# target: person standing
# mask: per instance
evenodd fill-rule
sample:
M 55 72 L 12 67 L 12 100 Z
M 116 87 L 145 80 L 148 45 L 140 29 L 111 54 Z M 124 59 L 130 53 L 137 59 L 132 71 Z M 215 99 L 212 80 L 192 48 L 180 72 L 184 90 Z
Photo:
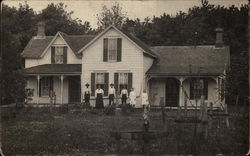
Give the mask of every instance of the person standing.
M 108 94 L 109 94 L 109 104 L 110 106 L 112 102 L 113 105 L 115 96 L 115 91 L 114 84 L 111 83 L 110 86 Z
M 129 94 L 130 103 L 134 108 L 136 104 L 136 93 L 134 89 L 135 88 L 131 88 L 131 90 Z
M 84 95 L 85 105 L 89 106 L 90 102 L 89 104 L 90 96 L 91 92 L 89 88 L 89 84 L 87 82 L 85 85 L 86 87 L 84 93 Z
M 128 96 L 128 92 L 126 88 L 124 86 L 121 91 L 121 96 L 122 104 L 126 104 L 126 103 Z
M 144 88 L 142 95 L 142 104 L 143 110 L 144 112 L 148 112 L 149 108 L 148 94 L 147 93 L 145 89 Z
M 103 89 L 100 88 L 100 85 L 98 85 L 98 87 L 95 92 L 96 104 L 95 108 L 101 109 L 99 108 L 104 108 L 103 99 L 104 92 Z

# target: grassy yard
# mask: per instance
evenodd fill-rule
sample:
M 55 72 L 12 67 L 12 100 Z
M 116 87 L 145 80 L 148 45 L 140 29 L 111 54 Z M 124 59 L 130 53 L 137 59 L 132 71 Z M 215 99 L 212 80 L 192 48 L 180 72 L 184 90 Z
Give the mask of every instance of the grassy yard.
M 226 128 L 223 118 L 214 118 L 212 127 L 206 140 L 200 133 L 194 133 L 195 126 L 191 123 L 178 124 L 174 121 L 178 111 L 167 111 L 166 126 L 163 127 L 162 119 L 160 110 L 155 110 L 150 112 L 150 130 L 167 131 L 167 135 L 163 137 L 151 139 L 146 143 L 142 140 L 121 139 L 120 142 L 110 135 L 111 131 L 122 131 L 143 130 L 141 110 L 135 110 L 131 112 L 124 113 L 120 112 L 113 116 L 107 116 L 102 111 L 77 109 L 66 111 L 62 108 L 24 108 L 20 110 L 14 110 L 14 108 L 5 108 L 1 109 L 2 115 L 2 148 L 5 155 L 26 154 L 42 155 L 51 154 L 51 155 L 66 154 L 79 155 L 83 153 L 97 154 L 95 153 L 104 154 L 118 153 L 129 154 L 139 154 L 146 153 L 154 155 L 165 153 L 171 154 L 186 153 L 198 153 L 198 155 L 214 155 L 220 153 L 231 156 L 233 155 L 237 156 L 245 154 L 248 149 L 248 118 L 240 116 L 230 116 L 230 128 Z M 6 112 L 8 112 L 8 116 L 5 116 Z

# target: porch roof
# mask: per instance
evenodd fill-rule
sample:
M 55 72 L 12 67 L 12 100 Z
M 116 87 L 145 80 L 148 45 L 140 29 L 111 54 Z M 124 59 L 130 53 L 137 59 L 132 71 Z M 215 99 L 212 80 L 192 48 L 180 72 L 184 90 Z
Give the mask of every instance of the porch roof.
M 24 74 L 55 74 L 74 74 L 81 73 L 81 64 L 42 64 L 44 65 L 33 66 L 35 67 L 26 68 L 22 71 L 24 71 Z
M 217 48 L 213 45 L 206 46 L 161 46 L 151 47 L 152 50 L 158 55 L 158 59 L 156 60 L 146 74 L 151 75 L 171 76 L 180 75 L 194 75 L 192 76 L 199 75 L 210 76 L 219 75 L 223 74 L 229 64 L 229 47 L 225 46 L 221 48 Z M 200 74 L 199 72 L 200 69 Z

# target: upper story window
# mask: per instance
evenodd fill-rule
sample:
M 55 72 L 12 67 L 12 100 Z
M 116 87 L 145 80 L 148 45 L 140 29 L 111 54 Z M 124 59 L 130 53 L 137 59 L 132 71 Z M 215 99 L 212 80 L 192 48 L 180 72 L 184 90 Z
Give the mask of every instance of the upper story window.
M 54 64 L 61 64 L 65 63 L 63 64 L 67 63 L 67 47 L 65 46 L 55 46 L 51 47 L 51 63 Z
M 63 62 L 63 47 L 55 47 L 55 63 L 58 64 L 62 64 Z
M 120 62 L 122 59 L 122 42 L 121 38 L 104 38 L 103 47 L 103 61 L 106 62 Z
M 108 61 L 117 61 L 117 39 L 115 38 L 110 38 L 112 39 L 108 39 Z

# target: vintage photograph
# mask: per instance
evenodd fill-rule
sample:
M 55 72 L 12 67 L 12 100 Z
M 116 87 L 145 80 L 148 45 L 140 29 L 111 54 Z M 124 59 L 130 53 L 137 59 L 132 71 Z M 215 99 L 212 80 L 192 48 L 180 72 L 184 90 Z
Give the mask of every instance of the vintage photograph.
M 249 145 L 249 53 L 250 19 L 249 2 L 245 0 L 134 0 L 99 0 L 95 1 L 79 0 L 6 0 L 1 2 L 1 14 L 0 101 L 0 156 L 109 156 L 135 155 L 172 156 L 242 156 L 250 154 Z

